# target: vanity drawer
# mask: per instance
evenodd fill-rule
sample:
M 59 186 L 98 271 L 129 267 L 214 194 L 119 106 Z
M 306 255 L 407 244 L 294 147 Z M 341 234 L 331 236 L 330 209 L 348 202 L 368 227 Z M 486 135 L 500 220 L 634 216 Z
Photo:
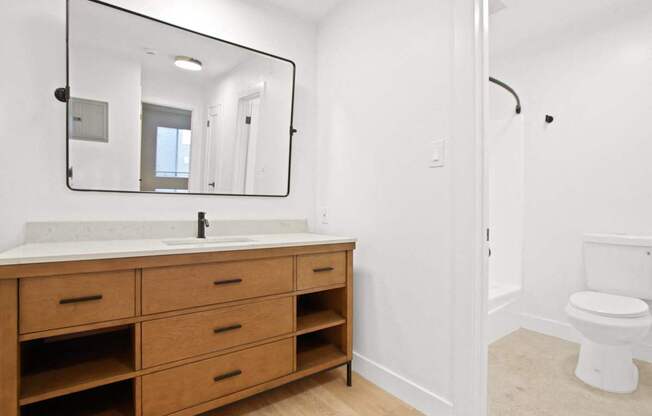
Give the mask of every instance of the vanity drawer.
M 150 314 L 232 301 L 269 295 L 291 292 L 293 288 L 293 266 L 292 257 L 244 261 L 143 269 L 142 274 L 142 302 L 143 314 Z
M 142 323 L 142 360 L 145 368 L 237 346 L 293 332 L 293 302 L 291 297 L 210 311 L 196 313 Z
M 297 290 L 301 290 L 338 284 L 342 284 L 346 282 L 346 252 L 340 252 L 336 253 L 330 253 L 298 256 L 297 261 Z
M 20 310 L 20 333 L 27 333 L 131 317 L 135 316 L 135 270 L 111 272 L 82 274 L 39 278 L 28 278 L 20 280 L 19 294 Z
M 218 357 L 156 373 L 142 376 L 142 396 L 143 416 L 161 416 L 230 394 L 290 374 L 293 369 L 293 338 Z

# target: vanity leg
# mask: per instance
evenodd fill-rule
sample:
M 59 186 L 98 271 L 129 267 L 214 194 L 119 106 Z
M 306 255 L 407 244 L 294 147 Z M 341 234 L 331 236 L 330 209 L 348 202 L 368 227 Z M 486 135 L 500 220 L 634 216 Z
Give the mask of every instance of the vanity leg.
M 352 386 L 352 363 L 350 360 L 347 364 L 347 386 L 350 387 Z

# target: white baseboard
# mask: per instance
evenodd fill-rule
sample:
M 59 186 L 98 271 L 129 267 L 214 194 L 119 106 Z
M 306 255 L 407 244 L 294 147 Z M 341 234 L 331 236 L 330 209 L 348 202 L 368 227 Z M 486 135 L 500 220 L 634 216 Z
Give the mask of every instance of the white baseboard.
M 453 412 L 453 404 L 446 399 L 409 380 L 387 368 L 355 352 L 354 351 L 353 369 L 362 376 L 371 382 L 407 403 L 426 415 L 431 416 L 452 416 Z
M 580 334 L 568 323 L 548 319 L 525 313 L 521 313 L 521 326 L 525 329 L 566 340 L 575 343 L 581 343 Z M 633 352 L 636 359 L 652 363 L 652 346 L 650 340 L 650 336 L 644 343 L 637 345 L 633 348 Z
M 551 336 L 563 339 L 570 342 L 576 343 L 580 343 L 580 337 L 576 330 L 569 324 L 564 322 L 548 319 L 523 312 L 520 314 L 521 318 L 521 326 L 525 329 Z
M 641 344 L 634 346 L 633 351 L 634 356 L 636 359 L 650 363 L 652 363 L 652 345 L 648 344 Z
M 519 311 L 519 301 L 513 301 L 489 311 L 487 323 L 486 336 L 488 344 L 491 344 L 500 339 L 512 333 L 521 328 L 521 317 Z

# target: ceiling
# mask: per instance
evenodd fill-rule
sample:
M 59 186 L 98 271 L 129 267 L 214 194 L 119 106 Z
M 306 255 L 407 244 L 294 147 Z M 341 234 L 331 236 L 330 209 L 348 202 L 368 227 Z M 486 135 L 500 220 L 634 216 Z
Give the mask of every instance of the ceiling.
M 321 19 L 327 15 L 334 7 L 346 0 L 263 0 L 276 7 L 292 12 L 292 13 L 304 18 L 316 21 Z
M 490 4 L 494 12 L 491 16 L 489 29 L 491 49 L 492 53 L 516 53 L 520 50 L 529 48 L 536 43 L 553 45 L 557 43 L 566 41 L 568 36 L 583 31 L 599 30 L 606 26 L 625 22 L 643 13 L 652 12 L 652 1 L 648 0 L 500 0 L 492 0 Z
M 163 74 L 196 83 L 208 82 L 227 72 L 246 61 L 257 59 L 277 63 L 283 62 L 241 48 L 183 31 L 146 19 L 86 1 L 72 1 L 70 9 L 70 43 L 72 53 L 78 47 L 90 50 L 94 53 L 120 57 L 140 63 L 144 72 Z M 176 55 L 188 56 L 200 60 L 204 67 L 202 71 L 196 72 L 182 70 L 173 65 Z M 152 56 L 146 51 L 154 51 Z

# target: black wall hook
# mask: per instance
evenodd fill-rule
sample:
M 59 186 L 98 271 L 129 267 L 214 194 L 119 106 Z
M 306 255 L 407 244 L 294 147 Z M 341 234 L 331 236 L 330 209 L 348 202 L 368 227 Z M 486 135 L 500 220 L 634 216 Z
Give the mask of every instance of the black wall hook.
M 550 124 L 554 121 L 554 117 L 550 115 L 546 115 L 545 118 L 546 123 Z
M 70 91 L 69 87 L 63 87 L 61 88 L 57 88 L 54 93 L 55 98 L 59 101 L 62 102 L 66 102 L 69 100 L 70 96 Z

